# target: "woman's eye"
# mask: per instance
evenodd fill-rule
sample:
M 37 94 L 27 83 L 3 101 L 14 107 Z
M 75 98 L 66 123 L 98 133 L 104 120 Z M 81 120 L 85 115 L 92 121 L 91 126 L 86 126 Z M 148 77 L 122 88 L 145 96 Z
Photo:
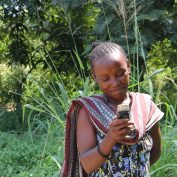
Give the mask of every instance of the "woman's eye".
M 123 72 L 120 72 L 116 75 L 119 76 L 123 76 L 125 73 L 125 71 L 121 71 Z
M 105 82 L 109 80 L 109 78 L 106 78 L 102 79 L 103 82 Z

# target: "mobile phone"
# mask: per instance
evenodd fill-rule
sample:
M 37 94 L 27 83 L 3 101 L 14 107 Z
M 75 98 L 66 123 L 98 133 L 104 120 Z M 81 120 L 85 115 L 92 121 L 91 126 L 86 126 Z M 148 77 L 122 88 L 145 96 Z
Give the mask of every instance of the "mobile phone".
M 129 105 L 125 104 L 120 104 L 122 105 L 118 105 L 117 108 L 117 118 L 120 119 L 126 118 L 130 119 L 130 109 Z M 126 139 L 131 139 L 135 138 L 135 137 L 137 133 L 136 128 L 134 127 L 132 127 L 129 132 L 128 135 L 125 136 Z
M 117 108 L 117 118 L 120 119 L 126 118 L 130 118 L 130 113 L 128 112 L 130 112 L 129 109 L 130 109 L 129 106 L 130 105 L 124 104 L 120 104 L 122 105 L 118 105 Z

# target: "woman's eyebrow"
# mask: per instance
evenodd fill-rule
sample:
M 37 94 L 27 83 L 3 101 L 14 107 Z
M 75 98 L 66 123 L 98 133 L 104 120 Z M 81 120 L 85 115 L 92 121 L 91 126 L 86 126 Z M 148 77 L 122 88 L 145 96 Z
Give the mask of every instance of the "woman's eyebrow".
M 125 68 L 120 68 L 116 71 L 118 72 L 119 71 L 125 71 L 127 69 Z
M 99 76 L 102 78 L 104 78 L 110 76 L 106 74 L 104 75 Z

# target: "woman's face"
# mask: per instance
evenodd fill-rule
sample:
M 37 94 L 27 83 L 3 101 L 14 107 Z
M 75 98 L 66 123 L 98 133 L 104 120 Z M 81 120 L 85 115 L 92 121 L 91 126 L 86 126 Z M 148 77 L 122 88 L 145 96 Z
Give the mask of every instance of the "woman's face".
M 128 91 L 129 77 L 130 69 L 129 64 L 127 60 L 124 55 L 120 52 L 114 52 L 102 58 L 100 58 L 94 61 L 93 66 L 93 73 L 95 81 L 97 82 L 100 88 L 104 94 L 108 97 L 109 101 L 114 103 L 118 103 L 122 101 L 126 95 L 127 89 Z

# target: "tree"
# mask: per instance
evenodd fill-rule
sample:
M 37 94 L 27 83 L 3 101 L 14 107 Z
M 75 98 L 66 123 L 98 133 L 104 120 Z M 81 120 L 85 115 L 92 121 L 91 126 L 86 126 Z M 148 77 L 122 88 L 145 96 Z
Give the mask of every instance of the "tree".
M 155 76 L 152 80 L 154 91 L 152 94 L 152 96 L 155 92 L 157 95 L 156 101 L 159 102 L 166 102 L 170 105 L 177 105 L 176 99 L 177 95 L 177 68 L 176 64 L 173 63 L 176 61 L 177 52 L 176 48 L 177 44 L 172 42 L 168 39 L 164 39 L 163 41 L 156 42 L 156 43 L 152 45 L 151 49 L 148 55 L 148 69 L 146 75 L 150 74 L 159 69 L 164 68 L 165 70 L 159 74 Z
M 73 66 L 74 62 L 79 69 L 79 62 L 77 58 L 84 50 L 87 43 L 86 39 L 89 38 L 89 32 L 92 28 L 94 21 L 92 17 L 87 17 L 87 15 L 92 8 L 92 4 L 85 5 L 80 9 L 83 4 L 81 1 L 77 3 L 73 1 L 35 0 L 30 1 L 24 0 L 9 0 L 0 2 L 0 15 L 2 36 L 2 40 L 7 41 L 5 47 L 1 45 L 2 52 L 1 59 L 13 70 L 18 70 L 20 75 L 15 75 L 10 79 L 14 79 L 12 90 L 9 86 L 8 90 L 4 89 L 1 98 L 1 104 L 5 104 L 10 101 L 15 101 L 18 110 L 21 110 L 23 95 L 25 89 L 24 86 L 30 73 L 37 69 L 39 67 L 45 70 L 53 70 L 50 72 L 59 72 L 60 74 L 65 71 L 69 73 L 73 73 L 77 70 Z M 20 111 L 19 116 L 20 121 L 22 115 Z M 86 63 L 86 59 L 85 61 L 82 63 Z M 5 88 L 3 85 L 1 88 Z M 18 78 L 13 77 L 18 76 Z
M 177 19 L 177 11 L 176 2 L 171 0 L 169 1 L 161 1 L 157 0 L 153 1 L 145 0 L 133 0 L 135 1 L 128 0 L 124 1 L 122 0 L 116 1 L 118 0 L 100 0 L 98 1 L 94 1 L 96 6 L 100 7 L 100 10 L 93 33 L 94 36 L 97 36 L 97 40 L 111 40 L 115 42 L 119 43 L 123 46 L 127 53 L 130 59 L 133 66 L 142 66 L 141 71 L 137 74 L 137 78 L 140 72 L 145 72 L 146 68 L 146 64 L 147 58 L 145 57 L 149 51 L 151 47 L 151 45 L 157 41 L 161 41 L 167 38 L 176 43 L 177 37 L 176 33 L 177 31 L 176 21 Z

